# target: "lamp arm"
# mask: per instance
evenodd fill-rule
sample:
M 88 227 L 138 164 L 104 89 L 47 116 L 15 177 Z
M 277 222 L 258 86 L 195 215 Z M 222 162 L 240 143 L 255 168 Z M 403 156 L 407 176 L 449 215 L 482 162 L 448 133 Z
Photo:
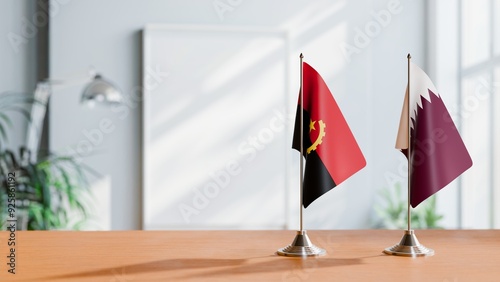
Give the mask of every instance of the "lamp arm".
M 62 88 L 80 84 L 87 81 L 93 81 L 86 89 L 96 87 L 99 95 L 104 95 L 108 102 L 113 103 L 121 103 L 121 95 L 114 85 L 98 76 L 93 68 L 91 68 L 86 77 L 76 77 L 62 80 L 54 79 L 47 79 L 41 82 L 38 82 L 34 93 L 34 98 L 38 103 L 32 104 L 30 120 L 27 130 L 26 139 L 26 147 L 31 153 L 31 159 L 34 163 L 37 160 L 43 128 L 43 124 L 46 116 L 47 106 L 49 99 L 55 88 Z M 96 89 L 91 89 L 95 92 L 90 91 L 90 94 L 85 91 L 82 99 L 90 100 L 94 99 Z M 100 81 L 95 84 L 94 81 Z
M 95 76 L 97 71 L 91 66 L 86 75 L 80 75 L 67 79 L 53 79 L 49 78 L 37 83 L 34 95 L 36 103 L 33 104 L 31 108 L 30 119 L 27 130 L 26 138 L 26 146 L 31 153 L 31 161 L 36 162 L 40 147 L 40 143 L 43 129 L 43 125 L 46 114 L 48 102 L 54 88 L 60 89 L 91 81 Z
M 36 103 L 33 104 L 31 108 L 30 119 L 27 130 L 27 138 L 26 145 L 27 149 L 31 152 L 31 161 L 36 162 L 40 145 L 40 141 L 43 129 L 43 125 L 45 118 L 47 106 L 50 96 L 52 92 L 50 83 L 46 82 L 38 82 L 34 94 L 34 96 Z
M 86 73 L 81 72 L 81 71 L 72 76 L 64 78 L 46 78 L 46 79 L 42 81 L 51 85 L 53 89 L 58 88 L 58 89 L 77 85 L 85 83 L 91 82 L 97 74 L 96 70 L 91 66 L 87 71 Z

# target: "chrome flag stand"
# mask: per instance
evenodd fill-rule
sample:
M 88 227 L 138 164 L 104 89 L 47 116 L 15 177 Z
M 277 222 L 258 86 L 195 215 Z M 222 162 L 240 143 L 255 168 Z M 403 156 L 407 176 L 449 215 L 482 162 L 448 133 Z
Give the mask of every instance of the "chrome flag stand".
M 314 256 L 318 256 L 325 255 L 326 251 L 314 245 L 310 240 L 306 232 L 303 228 L 303 174 L 304 170 L 303 168 L 304 164 L 303 149 L 303 138 L 304 134 L 303 125 L 304 124 L 303 117 L 303 104 L 303 55 L 301 52 L 300 57 L 300 103 L 301 107 L 300 122 L 300 150 L 301 148 L 300 157 L 300 229 L 297 234 L 293 242 L 289 245 L 285 247 L 278 250 L 277 254 L 282 256 L 303 257 Z
M 393 246 L 385 249 L 383 252 L 390 255 L 404 256 L 415 257 L 426 256 L 430 256 L 434 255 L 434 250 L 427 248 L 421 244 L 419 242 L 413 230 L 407 229 L 409 230 L 405 230 L 405 233 L 399 244 Z
M 409 53 L 407 57 L 408 61 L 408 86 L 407 91 L 408 122 L 408 150 L 407 154 L 408 158 L 408 206 L 407 217 L 408 227 L 399 244 L 386 248 L 383 252 L 390 255 L 405 256 L 411 257 L 430 256 L 434 256 L 434 250 L 427 248 L 421 244 L 419 242 L 411 227 L 410 193 L 411 185 L 410 177 L 411 175 L 411 149 L 410 142 L 411 138 L 410 133 L 410 88 L 410 62 L 411 56 Z
M 297 231 L 297 235 L 292 243 L 286 247 L 282 248 L 277 251 L 277 254 L 283 256 L 303 257 L 312 256 L 318 256 L 325 255 L 326 251 L 314 245 L 310 240 L 306 233 L 306 230 Z

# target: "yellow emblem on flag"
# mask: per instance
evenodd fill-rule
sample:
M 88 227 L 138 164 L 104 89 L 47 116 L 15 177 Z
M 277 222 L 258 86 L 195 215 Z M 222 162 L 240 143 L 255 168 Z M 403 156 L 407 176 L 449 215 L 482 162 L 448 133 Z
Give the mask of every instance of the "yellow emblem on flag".
M 307 154 L 309 154 L 313 151 L 316 150 L 319 145 L 322 144 L 323 138 L 326 134 L 325 130 L 326 126 L 326 124 L 321 120 L 318 121 L 319 127 L 319 132 L 318 136 L 311 146 L 306 150 Z M 316 130 L 315 123 L 316 125 L 316 121 L 311 120 L 310 123 L 310 131 L 315 130 Z

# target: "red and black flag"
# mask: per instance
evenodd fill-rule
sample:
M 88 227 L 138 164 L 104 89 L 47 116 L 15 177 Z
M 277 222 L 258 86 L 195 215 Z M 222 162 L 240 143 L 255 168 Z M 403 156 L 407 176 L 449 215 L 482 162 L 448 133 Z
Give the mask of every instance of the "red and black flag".
M 303 204 L 306 208 L 315 200 L 348 178 L 366 165 L 365 159 L 349 127 L 325 82 L 316 70 L 304 62 L 303 67 L 303 97 L 304 105 L 300 105 L 300 97 L 297 110 L 292 148 L 300 151 L 300 110 L 303 109 L 303 131 L 304 145 L 303 155 L 306 161 L 303 188 Z

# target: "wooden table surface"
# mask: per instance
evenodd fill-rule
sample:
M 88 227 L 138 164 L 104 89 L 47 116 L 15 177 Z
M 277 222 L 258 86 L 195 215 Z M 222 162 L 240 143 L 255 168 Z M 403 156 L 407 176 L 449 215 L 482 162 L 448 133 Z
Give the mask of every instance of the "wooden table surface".
M 0 234 L 0 281 L 180 281 L 375 281 L 429 281 L 450 282 L 475 281 L 500 281 L 500 230 L 417 230 L 416 234 L 421 243 L 435 250 L 436 254 L 432 257 L 412 258 L 383 255 L 383 249 L 399 242 L 404 231 L 392 230 L 351 230 L 347 231 L 307 231 L 313 243 L 327 250 L 327 256 L 303 259 L 276 256 L 276 250 L 290 243 L 295 235 L 295 231 L 128 231 L 94 232 L 50 231 L 21 231 L 16 233 L 16 275 L 7 272 L 8 248 L 6 239 L 11 235 L 3 230 Z

